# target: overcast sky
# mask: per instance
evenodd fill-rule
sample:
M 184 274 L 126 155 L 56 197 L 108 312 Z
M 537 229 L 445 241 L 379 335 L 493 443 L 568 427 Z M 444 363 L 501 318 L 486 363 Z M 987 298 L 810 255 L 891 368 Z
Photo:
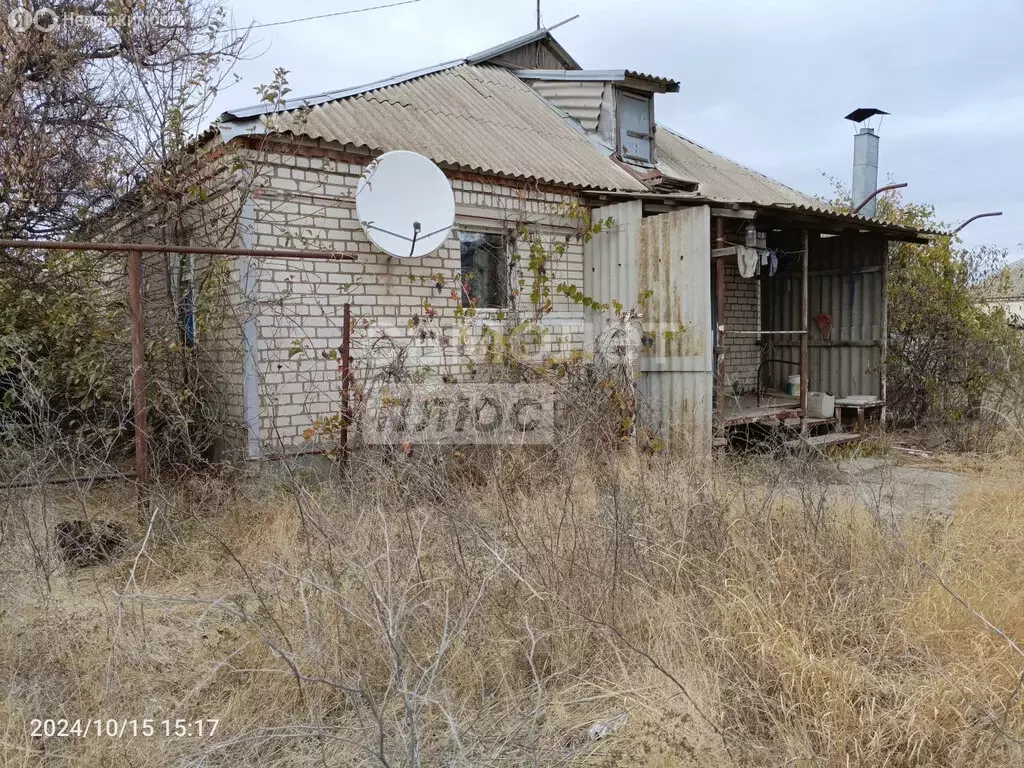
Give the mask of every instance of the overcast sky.
M 812 195 L 830 193 L 826 173 L 850 184 L 853 125 L 841 118 L 857 106 L 879 107 L 892 113 L 881 125 L 880 180 L 908 181 L 907 197 L 934 204 L 941 220 L 956 223 L 976 213 L 1001 209 L 1003 217 L 976 221 L 962 232 L 966 245 L 992 244 L 1009 250 L 1011 260 L 1024 257 L 1024 0 L 648 0 L 644 3 L 598 0 L 541 0 L 545 26 L 579 13 L 581 17 L 554 32 L 559 41 L 585 68 L 628 68 L 680 80 L 681 93 L 656 96 L 656 119 L 713 150 Z M 253 30 L 253 59 L 238 66 L 242 81 L 219 97 L 218 110 L 254 103 L 256 84 L 269 82 L 275 67 L 287 68 L 294 97 L 342 88 L 467 55 L 533 30 L 535 0 L 420 0 L 414 4 L 327 19 Z M 266 23 L 381 4 L 391 0 L 228 0 L 236 24 Z

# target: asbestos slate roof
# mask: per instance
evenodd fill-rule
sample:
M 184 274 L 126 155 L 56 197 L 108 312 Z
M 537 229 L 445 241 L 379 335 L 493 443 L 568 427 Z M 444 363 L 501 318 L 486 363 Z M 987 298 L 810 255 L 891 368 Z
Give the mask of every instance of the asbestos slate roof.
M 664 175 L 698 182 L 700 197 L 723 202 L 756 203 L 766 205 L 794 205 L 823 210 L 819 200 L 801 193 L 766 176 L 719 155 L 659 124 L 656 136 L 657 167 Z
M 270 130 L 334 142 L 375 152 L 402 149 L 419 152 L 440 164 L 482 173 L 584 188 L 643 191 L 648 188 L 608 158 L 588 137 L 508 69 L 491 65 L 457 64 L 407 80 L 361 91 L 352 89 L 343 96 L 311 106 L 265 116 Z M 249 115 L 241 111 L 224 116 L 228 120 Z
M 650 193 L 652 188 L 633 174 L 609 157 L 612 151 L 508 68 L 488 63 L 493 57 L 539 41 L 555 46 L 565 60 L 578 67 L 545 28 L 474 55 L 363 85 L 290 100 L 278 106 L 263 104 L 227 112 L 220 119 L 222 137 L 269 131 L 308 137 L 374 153 L 403 149 L 418 152 L 449 168 L 589 190 L 628 193 Z M 828 210 L 820 201 L 713 152 L 660 124 L 656 135 L 657 169 L 666 177 L 699 185 L 690 194 L 703 200 L 783 208 L 881 225 L 879 221 Z M 621 75 L 647 78 L 677 87 L 675 81 L 622 70 Z M 589 70 L 574 70 L 564 76 L 587 77 Z
M 266 105 L 227 112 L 221 121 L 251 119 L 262 113 L 270 129 L 378 152 L 403 149 L 419 152 L 439 163 L 476 172 L 598 190 L 648 192 L 648 187 L 613 161 L 583 131 L 513 72 L 494 65 L 451 62 L 386 80 L 288 102 L 282 111 L 268 115 Z M 656 140 L 659 170 L 667 176 L 698 182 L 700 197 L 726 202 L 798 205 L 821 209 L 821 202 L 709 150 L 660 124 Z

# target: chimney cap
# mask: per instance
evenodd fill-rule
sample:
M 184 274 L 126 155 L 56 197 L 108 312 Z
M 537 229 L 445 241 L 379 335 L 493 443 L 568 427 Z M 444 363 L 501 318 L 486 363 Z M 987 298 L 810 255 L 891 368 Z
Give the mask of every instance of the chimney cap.
M 890 113 L 876 108 L 864 108 L 862 107 L 854 110 L 843 119 L 846 119 L 856 123 L 860 123 L 871 117 L 878 115 L 886 115 Z

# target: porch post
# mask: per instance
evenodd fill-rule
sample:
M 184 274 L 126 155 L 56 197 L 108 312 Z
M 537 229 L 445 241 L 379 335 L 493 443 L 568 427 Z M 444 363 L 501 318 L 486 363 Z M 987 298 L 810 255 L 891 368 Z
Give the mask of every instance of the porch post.
M 801 435 L 806 434 L 807 430 L 806 419 L 807 397 L 809 365 L 809 324 L 808 320 L 809 310 L 809 237 L 808 232 L 805 228 L 802 232 L 802 246 L 803 250 L 801 282 L 801 326 L 800 367 L 800 391 L 799 406 L 801 413 Z
M 129 299 L 131 326 L 132 398 L 135 458 L 135 472 L 140 502 L 148 499 L 149 472 L 149 433 L 147 419 L 147 374 L 145 360 L 145 343 L 142 272 L 142 253 L 134 250 L 129 253 L 128 264 Z
M 880 398 L 883 403 L 880 410 L 880 425 L 884 431 L 887 420 L 887 377 L 888 325 L 889 249 L 889 244 L 887 239 L 882 252 L 881 304 L 880 375 Z
M 717 380 L 716 385 L 718 412 L 718 421 L 717 428 L 719 437 L 724 437 L 726 432 L 725 423 L 726 388 L 726 366 L 724 340 L 726 329 L 725 316 L 725 290 L 726 266 L 724 257 L 719 256 L 715 261 L 716 277 L 716 301 L 717 347 L 715 351 L 717 358 Z M 725 248 L 724 220 L 719 216 L 716 220 L 716 248 Z

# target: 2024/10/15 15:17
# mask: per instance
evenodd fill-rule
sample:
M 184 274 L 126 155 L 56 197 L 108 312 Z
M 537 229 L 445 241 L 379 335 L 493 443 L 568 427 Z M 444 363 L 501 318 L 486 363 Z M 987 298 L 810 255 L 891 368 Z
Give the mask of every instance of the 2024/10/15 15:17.
M 106 737 L 113 738 L 136 737 L 206 737 L 213 736 L 219 724 L 219 719 L 209 719 L 163 718 L 128 719 L 106 718 L 61 719 L 32 719 L 31 724 L 33 738 L 55 737 L 60 738 L 97 738 Z

